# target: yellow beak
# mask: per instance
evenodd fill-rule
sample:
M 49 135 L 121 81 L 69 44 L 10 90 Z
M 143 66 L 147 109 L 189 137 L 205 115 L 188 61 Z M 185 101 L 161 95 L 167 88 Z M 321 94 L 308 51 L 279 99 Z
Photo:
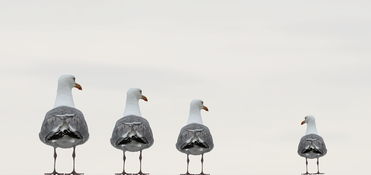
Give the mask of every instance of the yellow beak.
M 142 95 L 141 99 L 147 102 L 148 100 L 148 98 L 146 96 Z
M 76 83 L 75 83 L 74 87 L 80 90 L 82 90 L 82 88 L 80 84 Z
M 206 111 L 210 111 L 209 110 L 206 106 L 203 106 L 202 109 Z

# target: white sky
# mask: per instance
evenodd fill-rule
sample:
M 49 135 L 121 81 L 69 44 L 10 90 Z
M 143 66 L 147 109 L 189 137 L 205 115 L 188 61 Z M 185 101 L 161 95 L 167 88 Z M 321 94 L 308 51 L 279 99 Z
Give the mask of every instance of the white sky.
M 178 132 L 187 120 L 189 104 L 193 98 L 203 99 L 211 111 L 203 114 L 203 120 L 213 133 L 216 148 L 205 156 L 205 171 L 214 175 L 233 174 L 278 175 L 299 174 L 305 170 L 304 159 L 297 155 L 297 145 L 306 128 L 299 124 L 308 113 L 316 116 L 318 130 L 327 143 L 328 153 L 321 161 L 321 170 L 329 174 L 363 174 L 370 171 L 368 167 L 371 160 L 370 118 L 371 92 L 371 1 L 316 0 L 312 1 L 282 0 L 245 1 L 223 0 L 194 0 L 180 1 L 168 0 L 146 1 L 107 0 L 103 1 L 85 0 L 44 1 L 2 0 L 0 4 L 0 77 L 1 81 L 0 102 L 0 135 L 2 139 L 0 148 L 0 174 L 15 175 L 41 174 L 52 170 L 52 149 L 38 140 L 38 133 L 45 113 L 54 105 L 57 76 L 66 73 L 74 74 L 85 91 L 74 91 L 75 105 L 83 111 L 89 126 L 91 137 L 87 143 L 77 148 L 77 170 L 88 175 L 112 174 L 121 171 L 121 152 L 113 148 L 109 142 L 113 126 L 123 111 L 126 89 L 138 86 L 149 99 L 148 103 L 141 102 L 142 113 L 151 123 L 156 141 L 152 148 L 144 152 L 144 171 L 156 175 L 173 175 L 185 172 L 185 156 L 174 149 Z M 71 150 L 59 150 L 58 171 L 70 172 L 72 168 Z M 128 154 L 128 169 L 134 172 L 138 169 L 137 153 Z M 199 172 L 199 157 L 191 157 L 191 168 L 193 173 Z M 315 172 L 315 161 L 309 167 Z

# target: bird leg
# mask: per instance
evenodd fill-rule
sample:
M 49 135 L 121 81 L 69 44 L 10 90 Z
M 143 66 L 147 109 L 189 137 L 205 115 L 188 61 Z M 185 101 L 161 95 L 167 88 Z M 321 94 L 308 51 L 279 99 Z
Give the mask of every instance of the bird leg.
M 319 171 L 319 158 L 317 158 L 317 174 L 321 173 Z
M 54 167 L 53 172 L 49 173 L 45 173 L 45 175 L 63 175 L 63 173 L 60 173 L 56 172 L 56 160 L 57 158 L 56 147 L 54 147 L 54 152 L 53 156 L 54 160 Z
M 203 165 L 204 161 L 203 155 L 202 153 L 201 160 L 201 173 L 199 174 L 204 175 L 203 169 Z
M 75 150 L 76 147 L 74 145 L 73 150 L 72 156 L 73 158 L 73 171 L 70 173 L 69 174 L 67 173 L 64 175 L 83 175 L 83 173 L 77 173 L 75 170 L 75 159 L 76 155 Z
M 142 170 L 142 151 L 141 149 L 139 157 L 140 163 L 140 172 L 139 170 L 138 175 L 149 175 L 147 173 L 143 173 Z
M 138 174 L 142 175 L 140 174 L 142 174 L 142 151 L 141 149 L 139 157 L 140 163 L 140 169 Z
M 123 169 L 122 173 L 115 173 L 115 175 L 130 175 L 128 172 L 127 174 L 125 170 L 125 166 L 126 158 L 125 152 L 123 149 Z
M 308 171 L 308 161 L 306 157 L 306 173 L 304 174 L 309 174 Z
M 317 158 L 317 173 L 316 174 L 320 175 L 318 174 L 323 174 L 325 173 L 320 173 L 319 168 L 319 158 Z
M 187 154 L 187 168 L 186 175 L 189 175 L 189 165 L 190 159 L 189 158 L 189 154 Z
M 126 158 L 125 151 L 123 151 L 123 170 L 122 174 L 125 175 L 126 174 L 125 169 L 125 164 Z

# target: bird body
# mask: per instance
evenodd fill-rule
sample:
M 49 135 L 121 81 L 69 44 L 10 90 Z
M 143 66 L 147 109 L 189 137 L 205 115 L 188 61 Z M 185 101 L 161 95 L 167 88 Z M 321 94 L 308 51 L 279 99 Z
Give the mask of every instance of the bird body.
M 66 106 L 61 106 L 54 108 L 47 113 L 44 120 L 39 136 L 40 140 L 44 143 L 51 146 L 55 147 L 64 148 L 70 148 L 84 143 L 88 140 L 89 136 L 87 124 L 81 111 L 75 108 Z
M 189 161 L 190 163 L 189 155 L 201 155 L 201 174 L 204 174 L 203 171 L 204 153 L 210 152 L 214 147 L 213 139 L 208 127 L 204 125 L 202 120 L 201 113 L 201 109 L 208 111 L 207 107 L 203 105 L 203 101 L 195 99 L 191 102 L 190 106 L 190 110 L 188 120 L 186 125 L 181 128 L 176 144 L 176 149 L 181 152 L 187 154 L 187 170 L 186 175 L 189 175 Z
M 128 175 L 125 170 L 125 164 L 126 158 L 125 151 L 134 152 L 140 152 L 139 157 L 140 162 L 140 166 L 139 175 L 143 175 L 146 173 L 142 173 L 142 151 L 152 146 L 154 142 L 152 131 L 148 121 L 141 116 L 139 105 L 139 100 L 141 99 L 145 101 L 149 101 L 146 96 L 142 95 L 142 90 L 137 88 L 132 88 L 128 90 L 127 95 L 124 111 L 123 117 L 118 120 L 115 125 L 112 134 L 110 141 L 113 147 L 122 150 L 123 154 L 123 169 L 122 173 L 117 173 L 117 175 Z
M 323 139 L 318 133 L 316 126 L 315 119 L 313 116 L 306 116 L 304 121 L 302 121 L 300 125 L 307 124 L 306 134 L 302 137 L 299 143 L 297 152 L 300 156 L 305 158 L 306 162 L 306 173 L 304 174 L 309 174 L 308 171 L 308 160 L 306 159 L 317 159 L 317 173 L 315 174 L 321 174 L 319 170 L 319 158 L 327 154 L 327 149 L 325 143 Z
M 214 146 L 212 137 L 208 127 L 202 124 L 196 123 L 190 123 L 192 124 L 188 124 L 182 128 L 179 134 L 178 139 L 176 145 L 177 150 L 178 150 L 183 153 L 187 154 L 196 155 L 200 155 L 208 152 L 212 150 Z
M 327 154 L 327 149 L 322 137 L 316 134 L 309 134 L 302 137 L 299 143 L 298 150 L 298 154 L 303 157 L 310 159 L 313 159 L 321 157 Z
M 133 115 L 123 117 L 117 121 L 111 138 L 111 143 L 115 148 L 120 149 L 124 151 L 135 152 L 143 150 L 148 148 L 153 145 L 154 141 L 152 131 L 148 122 L 145 118 L 139 116 Z
M 56 163 L 57 155 L 56 148 L 73 148 L 73 172 L 64 175 L 80 175 L 80 173 L 76 173 L 75 168 L 75 147 L 84 143 L 88 140 L 89 136 L 88 127 L 82 112 L 76 108 L 75 109 L 72 93 L 72 88 L 76 88 L 82 90 L 81 85 L 75 82 L 75 77 L 72 75 L 62 75 L 58 80 L 57 94 L 56 96 L 55 105 L 53 109 L 49 110 L 46 114 L 40 130 L 39 137 L 42 142 L 54 148 L 54 168 L 53 172 L 49 173 L 45 173 L 45 175 L 61 175 L 56 170 Z

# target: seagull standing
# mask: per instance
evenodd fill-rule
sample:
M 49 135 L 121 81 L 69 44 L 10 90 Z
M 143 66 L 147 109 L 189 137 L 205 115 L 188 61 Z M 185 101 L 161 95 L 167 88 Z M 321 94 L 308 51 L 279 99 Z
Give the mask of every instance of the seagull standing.
M 203 164 L 204 160 L 203 155 L 208 152 L 212 150 L 214 146 L 212 137 L 210 132 L 207 126 L 203 125 L 201 114 L 201 109 L 208 111 L 207 107 L 203 105 L 203 101 L 199 100 L 192 100 L 190 107 L 190 111 L 187 124 L 181 130 L 176 144 L 176 148 L 181 152 L 187 154 L 187 171 L 184 175 L 190 175 L 189 170 L 189 155 L 201 155 L 201 175 L 204 175 L 203 168 Z
M 116 122 L 110 141 L 114 147 L 123 151 L 123 169 L 122 173 L 117 173 L 117 175 L 126 175 L 130 174 L 125 171 L 125 164 L 126 158 L 125 153 L 126 151 L 133 152 L 140 152 L 139 156 L 140 164 L 140 169 L 137 175 L 142 175 L 147 174 L 142 172 L 142 150 L 146 149 L 152 146 L 154 142 L 152 131 L 148 121 L 141 116 L 140 108 L 138 103 L 140 99 L 148 101 L 146 96 L 142 95 L 142 90 L 137 88 L 132 88 L 128 90 L 127 95 L 126 104 L 124 112 L 123 117 Z
M 314 174 L 324 174 L 319 172 L 319 158 L 323 156 L 327 153 L 327 149 L 324 141 L 320 135 L 319 137 L 319 135 L 316 128 L 315 118 L 312 116 L 306 116 L 304 121 L 301 122 L 301 126 L 302 125 L 306 123 L 307 124 L 307 128 L 305 136 L 302 137 L 298 146 L 298 154 L 306 159 L 306 172 L 305 175 L 311 174 L 309 173 L 308 172 L 308 161 L 307 159 L 317 159 L 317 173 Z
M 57 157 L 56 148 L 73 148 L 73 169 L 71 173 L 64 175 L 81 175 L 84 173 L 76 173 L 75 168 L 75 159 L 76 155 L 75 150 L 76 146 L 85 143 L 89 137 L 88 128 L 82 112 L 74 107 L 74 103 L 72 95 L 72 88 L 76 88 L 82 91 L 82 88 L 79 84 L 75 82 L 75 77 L 72 75 L 63 75 L 59 78 L 58 83 L 57 94 L 54 108 L 47 112 L 44 120 L 42 124 L 40 134 L 39 132 L 39 137 L 42 142 L 53 147 L 54 149 L 54 168 L 53 172 L 49 173 L 45 173 L 45 175 L 63 175 L 63 173 L 58 173 L 56 170 L 56 159 Z

